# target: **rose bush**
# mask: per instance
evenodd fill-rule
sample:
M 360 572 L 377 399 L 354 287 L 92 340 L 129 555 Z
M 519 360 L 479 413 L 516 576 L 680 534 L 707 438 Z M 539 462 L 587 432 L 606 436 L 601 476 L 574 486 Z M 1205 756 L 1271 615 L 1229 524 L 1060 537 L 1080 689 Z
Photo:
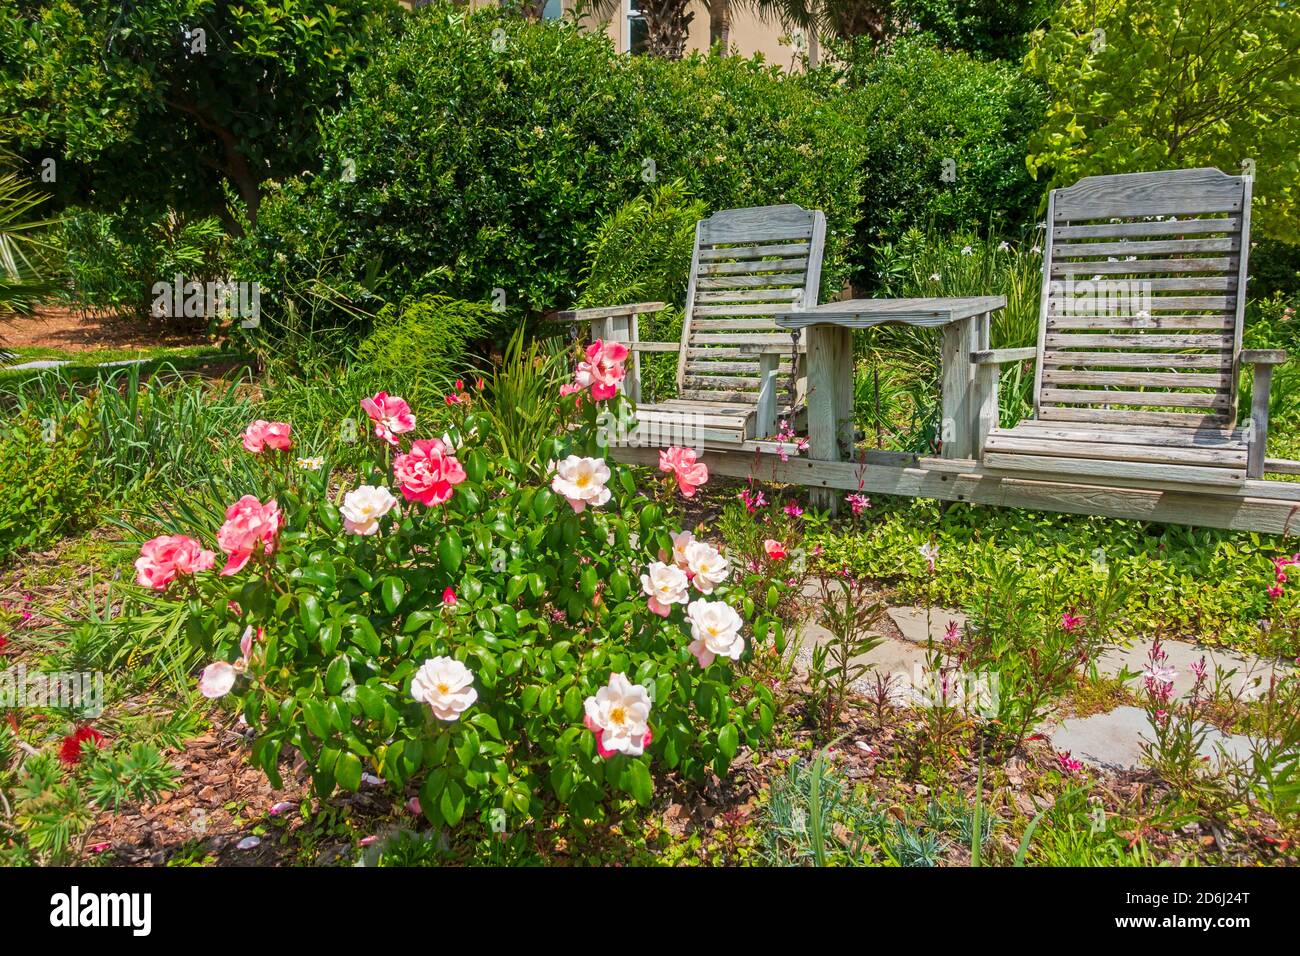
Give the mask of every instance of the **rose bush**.
M 147 543 L 144 583 L 190 605 L 188 633 L 207 656 L 202 692 L 231 698 L 255 733 L 251 757 L 276 785 L 288 751 L 300 755 L 318 796 L 358 788 L 364 772 L 418 793 L 423 814 L 436 825 L 501 811 L 517 820 L 567 807 L 577 818 L 597 818 L 608 801 L 626 794 L 647 805 L 653 792 L 652 766 L 696 778 L 709 769 L 723 775 L 743 742 L 753 745 L 773 724 L 772 693 L 743 672 L 755 641 L 785 643 L 778 621 L 733 580 L 725 554 L 679 527 L 669 482 L 638 489 L 632 469 L 603 454 L 604 417 L 623 403 L 618 350 L 597 348 L 599 368 L 578 370 L 579 389 L 557 397 L 570 427 L 542 441 L 537 461 L 494 460 L 484 451 L 492 419 L 477 407 L 485 393 L 458 389 L 451 429 L 428 438 L 401 399 L 381 394 L 363 404 L 375 427 L 368 464 L 356 475 L 287 468 L 263 457 L 275 493 L 265 501 L 249 494 L 230 506 L 222 528 L 191 528 L 194 541 Z M 224 567 L 203 554 L 202 540 L 227 555 Z M 153 566 L 180 549 L 186 561 Z

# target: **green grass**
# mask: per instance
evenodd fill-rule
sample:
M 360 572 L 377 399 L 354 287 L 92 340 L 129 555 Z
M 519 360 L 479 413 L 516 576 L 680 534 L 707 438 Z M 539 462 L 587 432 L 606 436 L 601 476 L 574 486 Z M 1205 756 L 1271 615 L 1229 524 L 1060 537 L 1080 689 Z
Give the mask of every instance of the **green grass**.
M 98 372 L 98 367 L 107 363 L 142 360 L 141 369 L 145 372 L 155 371 L 167 363 L 179 369 L 195 367 L 212 361 L 241 361 L 247 357 L 237 353 L 223 352 L 213 345 L 199 345 L 137 349 L 108 348 L 83 351 L 73 351 L 44 347 L 21 347 L 9 349 L 16 357 L 5 365 L 13 365 L 36 361 L 65 361 L 71 363 L 54 369 L 22 369 L 0 368 L 0 382 L 7 386 L 20 386 L 56 371 L 79 381 L 94 377 Z

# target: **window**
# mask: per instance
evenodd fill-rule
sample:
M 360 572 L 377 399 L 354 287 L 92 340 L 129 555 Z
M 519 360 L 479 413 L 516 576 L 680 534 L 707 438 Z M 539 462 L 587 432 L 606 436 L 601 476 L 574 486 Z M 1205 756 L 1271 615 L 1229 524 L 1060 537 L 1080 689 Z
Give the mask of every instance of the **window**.
M 648 27 L 644 16 L 637 5 L 637 0 L 624 0 L 627 45 L 626 52 L 636 55 L 646 53 L 648 46 Z
M 559 20 L 563 15 L 562 0 L 546 0 L 542 13 L 542 20 Z

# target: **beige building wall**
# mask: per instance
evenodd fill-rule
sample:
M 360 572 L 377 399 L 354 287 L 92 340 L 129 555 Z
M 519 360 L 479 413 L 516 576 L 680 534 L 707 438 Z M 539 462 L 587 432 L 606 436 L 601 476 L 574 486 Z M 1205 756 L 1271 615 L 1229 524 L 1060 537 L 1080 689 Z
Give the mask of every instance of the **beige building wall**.
M 799 52 L 794 45 L 798 41 L 787 34 L 787 30 L 778 22 L 762 18 L 755 11 L 731 9 L 728 39 L 728 53 L 748 58 L 760 53 L 766 61 L 787 70 L 798 67 Z M 603 29 L 619 52 L 629 52 L 632 30 L 631 24 L 636 0 L 618 0 L 619 9 L 605 20 L 599 22 L 585 21 L 589 29 Z M 690 9 L 694 15 L 689 27 L 688 51 L 708 51 L 711 47 L 711 21 L 709 11 L 703 0 L 691 0 Z M 574 0 L 551 0 L 549 14 L 568 13 L 574 6 Z M 495 0 L 468 0 L 473 8 L 497 5 Z M 408 7 L 425 5 L 419 0 L 401 0 Z

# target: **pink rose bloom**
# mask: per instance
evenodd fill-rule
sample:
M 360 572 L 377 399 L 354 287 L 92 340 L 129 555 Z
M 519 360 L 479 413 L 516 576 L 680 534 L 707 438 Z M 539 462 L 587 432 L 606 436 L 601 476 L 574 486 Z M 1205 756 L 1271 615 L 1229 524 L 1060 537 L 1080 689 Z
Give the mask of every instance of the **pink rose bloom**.
M 1072 632 L 1080 628 L 1083 624 L 1083 620 L 1081 616 L 1076 615 L 1069 611 L 1062 613 L 1061 623 L 1062 629 L 1068 633 Z
M 617 342 L 608 342 L 598 339 L 586 349 L 587 361 L 579 363 L 575 379 L 580 386 L 590 386 L 593 399 L 600 400 L 613 398 L 617 393 L 619 384 L 625 376 L 624 362 L 630 353 L 625 345 Z
M 660 451 L 659 466 L 661 471 L 672 473 L 676 479 L 680 490 L 685 497 L 692 497 L 699 486 L 706 484 L 709 477 L 707 466 L 697 460 L 698 456 L 694 450 L 675 446 Z
M 764 540 L 764 549 L 769 559 L 776 561 L 781 560 L 787 557 L 787 551 L 782 543 L 774 539 L 769 539 Z
M 270 499 L 264 506 L 255 496 L 245 495 L 229 507 L 226 513 L 226 519 L 218 533 L 218 544 L 222 551 L 228 555 L 228 561 L 221 574 L 225 576 L 235 574 L 245 566 L 259 546 L 269 555 L 273 552 L 275 539 L 283 520 L 275 499 Z
M 443 442 L 437 438 L 414 441 L 410 452 L 397 457 L 394 463 L 394 474 L 404 496 L 408 501 L 417 501 L 427 506 L 442 504 L 451 498 L 454 486 L 466 480 L 466 473 L 456 458 L 448 452 Z
M 396 435 L 412 431 L 415 426 L 415 419 L 407 402 L 403 399 L 381 391 L 371 398 L 363 399 L 360 404 L 371 420 L 375 423 L 374 434 L 395 447 L 398 443 Z
M 258 419 L 251 423 L 244 432 L 242 441 L 245 449 L 253 453 L 259 453 L 268 448 L 273 450 L 286 451 L 291 448 L 290 425 L 282 422 L 270 422 Z
M 216 556 L 212 551 L 204 550 L 198 540 L 182 535 L 154 537 L 142 545 L 140 554 L 135 563 L 138 584 L 157 590 L 163 590 L 180 574 L 190 575 L 213 568 Z

